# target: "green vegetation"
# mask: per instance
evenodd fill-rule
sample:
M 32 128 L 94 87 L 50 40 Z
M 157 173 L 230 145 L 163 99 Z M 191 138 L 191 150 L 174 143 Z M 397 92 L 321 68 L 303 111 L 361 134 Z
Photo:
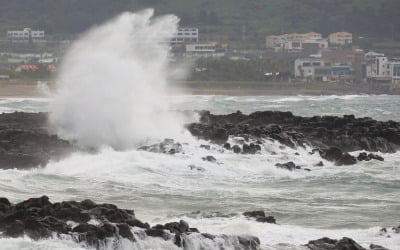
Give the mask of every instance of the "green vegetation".
M 285 32 L 293 32 L 314 31 L 321 32 L 325 35 L 331 32 L 344 30 L 352 32 L 359 36 L 370 37 L 382 37 L 400 39 L 400 17 L 399 13 L 400 1 L 396 0 L 234 0 L 190 0 L 92 0 L 15 0 L 11 1 L 2 1 L 0 9 L 0 34 L 5 34 L 6 30 L 27 27 L 46 30 L 49 34 L 55 35 L 59 38 L 68 38 L 123 11 L 134 11 L 149 7 L 154 7 L 157 14 L 173 13 L 181 17 L 181 26 L 200 26 L 202 39 L 207 40 L 218 40 L 240 45 L 255 44 L 262 48 L 265 35 Z M 246 38 L 249 43 L 241 44 L 243 27 L 246 31 Z
M 194 72 L 191 75 L 191 80 L 198 81 L 208 81 L 212 80 L 217 81 L 264 81 L 265 79 L 264 74 L 268 72 L 279 72 L 284 75 L 289 76 L 293 68 L 292 62 L 272 59 L 242 60 L 216 59 L 210 58 L 204 58 L 197 60 Z

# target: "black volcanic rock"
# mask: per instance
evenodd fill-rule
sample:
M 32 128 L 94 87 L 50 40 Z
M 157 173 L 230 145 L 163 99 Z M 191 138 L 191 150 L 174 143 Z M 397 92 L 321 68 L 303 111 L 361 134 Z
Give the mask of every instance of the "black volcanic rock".
M 180 153 L 183 151 L 182 146 L 180 143 L 176 142 L 172 139 L 164 139 L 164 141 L 160 143 L 151 145 L 149 146 L 142 146 L 137 149 L 139 150 L 151 152 L 156 153 L 172 154 L 171 155 L 175 154 Z
M 296 170 L 294 169 L 298 169 L 301 167 L 296 166 L 296 164 L 291 161 L 290 162 L 284 163 L 283 164 L 279 163 L 275 164 L 276 167 L 284 169 L 291 171 Z
M 47 115 L 44 113 L 28 113 L 17 112 L 6 114 L 0 114 L 0 169 L 10 169 L 14 168 L 23 169 L 46 165 L 51 159 L 56 160 L 64 157 L 74 150 L 74 147 L 67 141 L 61 139 L 51 133 L 49 128 L 47 125 Z
M 97 247 L 104 245 L 104 241 L 108 238 L 118 239 L 123 238 L 133 241 L 147 237 L 156 237 L 161 238 L 167 241 L 170 240 L 179 247 L 185 247 L 186 238 L 193 234 L 197 234 L 195 237 L 199 240 L 212 240 L 221 243 L 221 240 L 227 239 L 225 235 L 217 236 L 219 235 L 202 234 L 195 228 L 191 228 L 187 222 L 183 220 L 176 222 L 170 222 L 163 225 L 159 224 L 152 227 L 136 218 L 133 210 L 121 209 L 112 204 L 97 204 L 90 200 L 85 200 L 81 202 L 73 201 L 67 201 L 52 203 L 46 195 L 38 198 L 32 198 L 21 202 L 17 204 L 12 204 L 5 198 L 0 198 L 0 233 L 2 233 L 2 237 L 21 237 L 25 235 L 35 240 L 52 237 L 54 234 L 60 237 L 63 235 L 70 235 L 72 239 L 78 242 L 83 242 L 92 247 Z M 258 238 L 253 236 L 236 236 L 238 244 L 234 248 L 243 249 L 255 250 L 259 249 L 260 242 Z M 143 231 L 142 233 L 131 230 L 133 226 Z M 69 223 L 70 221 L 77 223 L 72 228 Z M 92 225 L 90 220 L 94 220 L 98 222 Z
M 366 250 L 365 248 L 360 245 L 350 238 L 345 237 L 340 240 L 331 239 L 327 238 L 323 238 L 316 240 L 311 241 L 307 244 L 306 245 L 309 249 L 314 250 Z
M 226 115 L 214 115 L 207 111 L 203 111 L 198 113 L 200 114 L 200 122 L 188 124 L 187 128 L 193 135 L 203 139 L 221 143 L 226 149 L 230 149 L 238 153 L 244 151 L 253 153 L 253 151 L 248 149 L 247 143 L 242 150 L 238 145 L 232 146 L 227 144 L 227 140 L 228 136 L 236 136 L 273 140 L 277 141 L 284 145 L 292 148 L 301 147 L 308 145 L 316 149 L 322 153 L 324 158 L 334 162 L 338 165 L 351 165 L 357 162 L 356 158 L 348 154 L 349 152 L 362 150 L 372 152 L 393 153 L 400 149 L 400 123 L 392 121 L 383 122 L 374 120 L 368 117 L 362 118 L 356 118 L 352 115 L 346 115 L 342 117 L 328 116 L 323 116 L 305 117 L 295 116 L 290 112 L 267 111 L 261 112 L 257 112 L 247 115 L 238 112 Z M 377 160 L 383 160 L 378 155 Z
M 276 219 L 272 216 L 266 216 L 264 211 L 260 210 L 258 211 L 248 211 L 243 213 L 243 215 L 249 218 L 253 218 L 256 219 L 257 222 L 265 223 L 269 223 L 276 224 Z

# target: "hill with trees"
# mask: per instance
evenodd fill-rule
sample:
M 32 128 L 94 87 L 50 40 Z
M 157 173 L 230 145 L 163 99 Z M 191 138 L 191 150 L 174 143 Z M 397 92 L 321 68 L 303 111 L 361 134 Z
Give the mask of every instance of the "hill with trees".
M 234 0 L 111 0 L 0 0 L 0 31 L 3 37 L 7 29 L 20 29 L 24 27 L 31 27 L 37 29 L 44 29 L 48 34 L 59 35 L 73 35 L 79 33 L 124 11 L 135 11 L 150 7 L 154 8 L 157 14 L 173 13 L 180 17 L 182 26 L 195 26 L 200 28 L 202 39 L 217 39 L 223 41 L 241 41 L 244 29 L 246 40 L 262 43 L 266 35 L 293 32 L 316 31 L 325 35 L 331 32 L 344 30 L 352 32 L 359 36 L 393 38 L 400 39 L 400 0 Z

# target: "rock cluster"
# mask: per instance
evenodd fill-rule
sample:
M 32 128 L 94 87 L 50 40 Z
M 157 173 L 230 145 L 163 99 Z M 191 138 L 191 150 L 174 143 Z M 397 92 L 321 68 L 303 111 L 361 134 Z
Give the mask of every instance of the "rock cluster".
M 133 210 L 121 209 L 112 204 L 97 204 L 90 200 L 85 200 L 81 202 L 73 201 L 68 201 L 51 203 L 46 195 L 39 198 L 32 198 L 16 204 L 11 204 L 7 198 L 0 198 L 0 231 L 4 236 L 11 237 L 18 237 L 26 235 L 35 240 L 57 236 L 66 235 L 70 235 L 75 241 L 84 243 L 90 246 L 97 247 L 103 243 L 107 238 L 124 238 L 131 241 L 135 241 L 142 236 L 135 235 L 136 232 L 130 229 L 137 228 L 141 230 L 145 233 L 145 237 L 155 237 L 171 241 L 180 248 L 185 246 L 185 237 L 191 234 L 198 234 L 200 238 L 211 240 L 215 240 L 218 236 L 204 233 L 202 234 L 195 228 L 190 227 L 188 223 L 182 220 L 178 222 L 173 222 L 152 226 L 137 219 Z M 254 250 L 258 250 L 260 242 L 258 238 L 250 236 L 237 236 L 238 245 L 241 249 Z
M 322 238 L 317 240 L 309 241 L 309 243 L 305 245 L 312 250 L 366 250 L 365 248 L 360 245 L 352 239 L 345 237 L 340 240 L 338 240 L 327 238 Z
M 28 113 L 14 112 L 16 113 L 4 114 L 0 114 L 0 168 L 5 169 L 16 168 L 21 169 L 46 165 L 50 159 L 58 159 L 67 155 L 74 150 L 73 146 L 67 141 L 61 139 L 56 136 L 51 134 L 47 125 L 47 115 L 44 113 Z
M 345 237 L 340 240 L 332 239 L 326 237 L 316 240 L 309 241 L 306 245 L 309 249 L 314 250 L 367 250 L 367 249 L 363 247 L 353 240 L 353 239 Z M 370 243 L 369 249 L 374 250 L 388 250 L 388 249 L 379 245 L 371 244 Z
M 352 115 L 346 115 L 342 117 L 328 116 L 323 116 L 305 117 L 295 116 L 290 112 L 267 111 L 263 112 L 257 112 L 247 115 L 238 112 L 226 115 L 214 115 L 207 111 L 200 111 L 200 122 L 187 125 L 188 130 L 195 136 L 221 144 L 227 149 L 232 150 L 237 153 L 256 153 L 259 149 L 257 144 L 250 145 L 250 150 L 248 145 L 241 147 L 237 145 L 231 146 L 227 141 L 230 136 L 240 136 L 246 138 L 251 138 L 256 141 L 259 139 L 264 139 L 275 140 L 288 147 L 294 148 L 308 145 L 314 148 L 320 153 L 323 158 L 334 162 L 338 165 L 349 165 L 357 163 L 357 158 L 347 153 L 353 151 L 364 151 L 388 153 L 392 153 L 396 151 L 400 148 L 400 123 L 392 121 L 383 122 L 374 120 L 370 118 L 356 118 Z M 382 160 L 383 158 L 379 156 L 371 154 L 366 157 L 362 156 L 358 157 L 359 160 L 367 160 L 371 159 Z
M 302 168 L 301 166 L 297 166 L 294 162 L 290 161 L 291 162 L 283 163 L 278 163 L 274 165 L 278 168 L 280 168 L 285 169 L 291 171 L 303 169 L 305 171 L 311 171 L 311 169 L 307 168 Z
M 266 216 L 264 211 L 260 210 L 261 211 L 248 211 L 243 213 L 243 215 L 249 218 L 254 218 L 257 222 L 268 223 L 276 224 L 276 219 L 272 216 Z
M 181 153 L 183 149 L 182 150 L 182 146 L 180 143 L 176 142 L 172 139 L 164 139 L 164 141 L 160 143 L 151 145 L 149 146 L 143 146 L 137 149 L 139 150 L 151 152 L 156 153 L 170 154 L 172 155 L 177 153 Z

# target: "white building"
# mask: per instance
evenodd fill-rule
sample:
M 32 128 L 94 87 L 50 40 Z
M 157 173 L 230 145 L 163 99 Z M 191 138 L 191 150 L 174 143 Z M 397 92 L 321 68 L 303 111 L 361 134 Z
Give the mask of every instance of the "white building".
M 369 52 L 364 55 L 364 59 L 367 61 L 373 61 L 378 57 L 382 57 L 386 56 L 382 53 L 379 53 L 371 51 Z
M 185 56 L 204 57 L 221 57 L 225 56 L 225 51 L 219 50 L 217 49 L 216 45 L 207 43 L 197 43 L 193 44 L 186 44 L 185 47 Z
M 345 45 L 352 44 L 353 40 L 353 36 L 352 33 L 346 32 L 337 32 L 329 35 L 328 40 L 329 38 L 329 43 L 333 45 L 338 45 L 342 46 Z
M 24 28 L 23 30 L 15 31 L 8 31 L 7 34 L 7 39 L 13 43 L 40 43 L 45 42 L 45 32 L 43 31 L 36 31 L 32 30 L 29 28 Z
M 389 61 L 391 75 L 392 77 L 392 83 L 396 84 L 400 84 L 400 61 L 391 61 L 390 63 Z
M 301 51 L 310 45 L 315 46 L 320 49 L 328 48 L 328 43 L 327 39 L 323 39 L 321 33 L 312 32 L 308 32 L 310 33 L 305 33 L 301 34 L 297 33 L 293 33 L 280 35 L 272 35 L 266 37 L 266 48 L 273 48 L 277 52 L 283 51 L 290 52 L 294 52 Z
M 199 33 L 198 28 L 179 28 L 177 34 L 176 32 L 171 40 L 171 43 L 175 44 L 184 43 L 197 43 L 199 40 Z
M 387 57 L 383 56 L 376 56 L 374 60 L 370 60 L 367 65 L 367 78 L 371 80 L 382 81 L 387 81 L 391 80 L 392 77 L 391 66 Z
M 315 69 L 324 66 L 324 61 L 320 58 L 300 58 L 295 60 L 295 77 L 298 78 L 309 78 L 313 79 L 315 76 Z

